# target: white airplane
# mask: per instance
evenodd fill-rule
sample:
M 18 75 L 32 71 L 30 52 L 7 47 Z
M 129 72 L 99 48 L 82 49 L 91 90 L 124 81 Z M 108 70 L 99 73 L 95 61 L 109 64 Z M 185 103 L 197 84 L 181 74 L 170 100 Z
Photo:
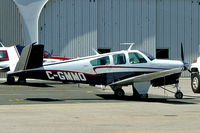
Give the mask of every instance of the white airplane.
M 133 90 L 133 94 L 139 97 L 148 97 L 148 92 L 150 85 L 155 86 L 161 86 L 165 85 L 174 84 L 178 85 L 181 74 L 185 69 L 186 65 L 183 61 L 169 60 L 164 60 L 156 59 L 152 56 L 144 52 L 137 50 L 131 50 L 131 45 L 128 50 L 124 51 L 113 52 L 104 54 L 99 54 L 91 56 L 84 57 L 63 61 L 50 64 L 43 65 L 43 53 L 44 45 L 37 45 L 29 45 L 24 48 L 21 56 L 14 71 L 7 73 L 7 82 L 12 84 L 15 80 L 14 76 L 15 77 L 19 77 L 19 82 L 26 82 L 26 78 L 39 79 L 61 81 L 67 82 L 82 83 L 96 85 L 107 85 L 111 87 L 117 97 L 123 97 L 125 94 L 122 87 L 128 85 L 132 85 Z M 174 96 L 179 99 L 183 98 L 183 93 L 180 91 L 178 86 L 176 86 L 177 91 Z
M 18 62 L 22 51 L 24 47 L 25 46 L 15 45 L 17 46 L 5 47 L 0 41 L 0 72 L 3 72 L 14 71 L 17 63 Z M 44 59 L 43 64 L 47 64 L 51 63 L 65 60 L 69 60 L 71 58 L 67 58 L 56 56 L 51 56 L 51 55 L 48 51 L 44 51 Z

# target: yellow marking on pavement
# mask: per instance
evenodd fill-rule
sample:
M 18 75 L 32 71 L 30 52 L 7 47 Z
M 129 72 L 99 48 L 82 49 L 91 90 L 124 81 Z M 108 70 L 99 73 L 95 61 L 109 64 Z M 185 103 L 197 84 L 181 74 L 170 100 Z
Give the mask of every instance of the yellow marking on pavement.
M 73 92 L 84 91 L 82 90 L 76 90 L 78 89 L 70 90 L 65 89 L 67 90 L 54 90 L 40 89 L 36 89 L 34 90 L 26 90 L 28 91 L 41 92 Z
M 126 132 L 106 132 L 109 133 L 200 133 L 200 131 L 128 131 Z
M 9 98 L 9 102 L 12 102 L 14 100 L 10 99 Z
M 14 99 L 15 103 L 16 102 L 24 101 L 24 99 Z
M 17 102 L 24 101 L 24 99 L 9 99 L 9 102 Z
M 74 105 L 70 106 L 50 106 L 52 105 L 46 106 L 30 106 L 26 105 L 24 106 L 12 106 L 2 107 L 1 105 L 0 110 L 0 111 L 3 110 L 41 110 L 45 109 L 43 110 L 50 109 L 89 109 L 87 108 L 91 109 L 95 109 L 98 108 L 96 109 L 100 108 L 98 109 L 107 108 L 122 108 L 127 107 L 125 108 L 129 107 L 125 105 L 76 105 L 72 106 Z
M 87 91 L 87 93 L 93 93 L 93 91 Z

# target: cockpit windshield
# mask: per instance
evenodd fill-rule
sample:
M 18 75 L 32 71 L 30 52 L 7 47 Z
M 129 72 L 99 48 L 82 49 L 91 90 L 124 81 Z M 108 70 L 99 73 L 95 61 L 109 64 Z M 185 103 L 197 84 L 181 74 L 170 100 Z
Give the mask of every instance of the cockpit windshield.
M 151 61 L 155 59 L 155 57 L 154 57 L 150 54 L 140 50 L 140 52 L 141 52 L 147 56 Z

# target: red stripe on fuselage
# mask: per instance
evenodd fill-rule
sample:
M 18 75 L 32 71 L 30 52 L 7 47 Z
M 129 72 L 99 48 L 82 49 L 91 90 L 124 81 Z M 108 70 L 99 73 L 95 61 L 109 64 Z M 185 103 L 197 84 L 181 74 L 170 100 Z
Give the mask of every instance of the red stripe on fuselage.
M 136 67 L 122 66 L 96 66 L 98 67 L 93 67 L 93 70 L 96 71 L 96 69 L 105 68 L 133 68 L 146 69 L 152 69 L 150 70 L 154 69 L 159 70 L 157 69 L 166 70 L 168 69 L 164 68 L 160 68 L 146 67 Z

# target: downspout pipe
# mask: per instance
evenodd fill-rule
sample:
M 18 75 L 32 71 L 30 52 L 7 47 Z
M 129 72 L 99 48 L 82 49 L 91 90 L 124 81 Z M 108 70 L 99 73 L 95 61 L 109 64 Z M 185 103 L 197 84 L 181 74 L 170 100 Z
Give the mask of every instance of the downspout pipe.
M 24 41 L 25 45 L 27 45 L 36 42 L 38 43 L 39 39 L 38 38 L 38 25 L 40 14 L 44 6 L 48 1 L 49 0 L 13 0 L 17 6 L 17 9 L 18 7 L 20 13 L 21 19 L 24 35 Z

